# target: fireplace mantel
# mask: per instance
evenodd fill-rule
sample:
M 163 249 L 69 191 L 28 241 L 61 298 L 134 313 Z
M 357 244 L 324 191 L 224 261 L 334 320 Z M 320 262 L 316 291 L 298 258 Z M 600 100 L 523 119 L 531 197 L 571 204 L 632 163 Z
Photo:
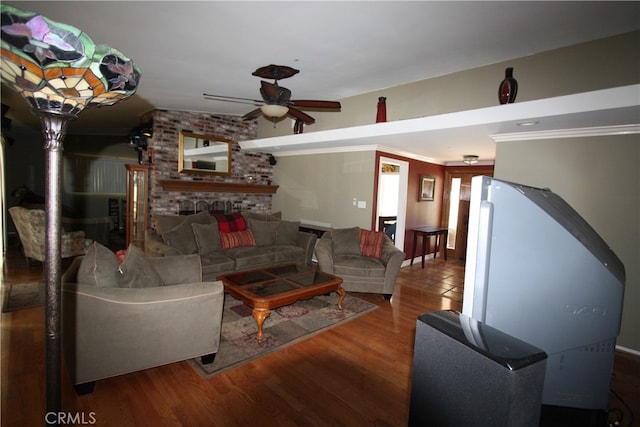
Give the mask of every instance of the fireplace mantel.
M 160 180 L 159 182 L 163 190 L 168 191 L 191 192 L 216 192 L 239 193 L 251 193 L 274 194 L 280 186 L 274 185 L 248 184 L 242 183 L 231 183 L 204 181 L 182 180 Z

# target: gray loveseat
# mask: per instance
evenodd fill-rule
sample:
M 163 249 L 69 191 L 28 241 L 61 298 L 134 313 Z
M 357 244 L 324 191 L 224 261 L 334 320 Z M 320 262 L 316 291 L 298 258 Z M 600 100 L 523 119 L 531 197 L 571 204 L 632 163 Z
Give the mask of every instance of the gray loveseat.
M 203 363 L 213 363 L 220 341 L 224 295 L 222 282 L 202 282 L 199 256 L 193 255 L 171 257 L 172 259 L 146 258 L 142 252 L 131 245 L 121 265 L 115 254 L 95 242 L 83 257 L 76 257 L 62 276 L 62 341 L 66 365 L 70 380 L 79 395 L 92 392 L 97 380 L 202 356 Z
M 316 234 L 299 231 L 299 222 L 285 221 L 271 215 L 244 213 L 214 217 L 207 212 L 201 212 L 187 216 L 173 215 L 156 215 L 154 219 L 155 229 L 146 231 L 146 252 L 148 256 L 165 256 L 192 254 L 198 254 L 201 260 L 203 280 L 214 280 L 220 275 L 235 271 L 242 271 L 290 263 L 300 263 L 310 266 L 317 238 Z

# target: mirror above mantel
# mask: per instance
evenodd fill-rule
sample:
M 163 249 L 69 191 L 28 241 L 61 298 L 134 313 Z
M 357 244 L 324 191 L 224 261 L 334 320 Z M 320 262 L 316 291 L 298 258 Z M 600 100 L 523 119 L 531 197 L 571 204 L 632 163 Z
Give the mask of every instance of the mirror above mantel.
M 231 171 L 231 151 L 232 141 L 226 138 L 220 136 L 199 134 L 181 131 L 179 135 L 178 158 L 178 172 L 183 173 L 201 174 L 222 175 L 230 175 Z

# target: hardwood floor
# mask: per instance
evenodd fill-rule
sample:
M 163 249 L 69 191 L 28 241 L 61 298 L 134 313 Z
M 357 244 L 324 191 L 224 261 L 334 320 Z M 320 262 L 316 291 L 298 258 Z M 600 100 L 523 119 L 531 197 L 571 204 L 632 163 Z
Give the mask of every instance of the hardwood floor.
M 385 301 L 381 295 L 356 294 L 380 306 L 379 309 L 292 346 L 207 380 L 202 379 L 185 361 L 100 381 L 92 395 L 77 396 L 68 381 L 63 368 L 63 406 L 66 413 L 82 417 L 86 424 L 110 426 L 243 426 L 249 425 L 306 426 L 342 425 L 405 426 L 408 420 L 414 335 L 417 315 L 434 310 L 461 309 L 464 266 L 459 261 L 429 260 L 423 270 L 418 262 L 401 270 L 392 301 Z M 44 425 L 45 408 L 44 311 L 41 307 L 3 313 L 1 319 L 1 426 L 29 426 Z M 640 417 L 640 358 L 618 353 L 612 387 Z M 42 266 L 35 263 L 28 267 L 21 255 L 9 250 L 4 267 L 3 292 L 8 284 L 36 280 L 42 277 Z M 631 416 L 617 398 L 612 397 L 611 405 L 626 412 L 622 425 L 628 425 Z

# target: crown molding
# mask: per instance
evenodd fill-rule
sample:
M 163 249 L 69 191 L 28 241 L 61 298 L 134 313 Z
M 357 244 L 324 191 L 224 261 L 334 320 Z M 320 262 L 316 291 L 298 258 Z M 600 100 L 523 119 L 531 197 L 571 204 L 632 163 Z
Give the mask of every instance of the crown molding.
M 307 149 L 292 150 L 278 151 L 274 152 L 276 157 L 282 157 L 306 155 L 329 154 L 353 152 L 379 151 L 387 154 L 391 154 L 434 164 L 444 164 L 432 158 L 417 155 L 413 153 L 382 145 L 352 145 L 350 146 L 334 147 Z
M 556 139 L 567 138 L 602 136 L 608 136 L 632 134 L 640 133 L 640 124 L 630 124 L 628 125 L 605 126 L 581 128 L 548 130 L 544 131 L 522 132 L 512 133 L 494 134 L 489 136 L 496 142 L 507 142 L 531 140 Z

